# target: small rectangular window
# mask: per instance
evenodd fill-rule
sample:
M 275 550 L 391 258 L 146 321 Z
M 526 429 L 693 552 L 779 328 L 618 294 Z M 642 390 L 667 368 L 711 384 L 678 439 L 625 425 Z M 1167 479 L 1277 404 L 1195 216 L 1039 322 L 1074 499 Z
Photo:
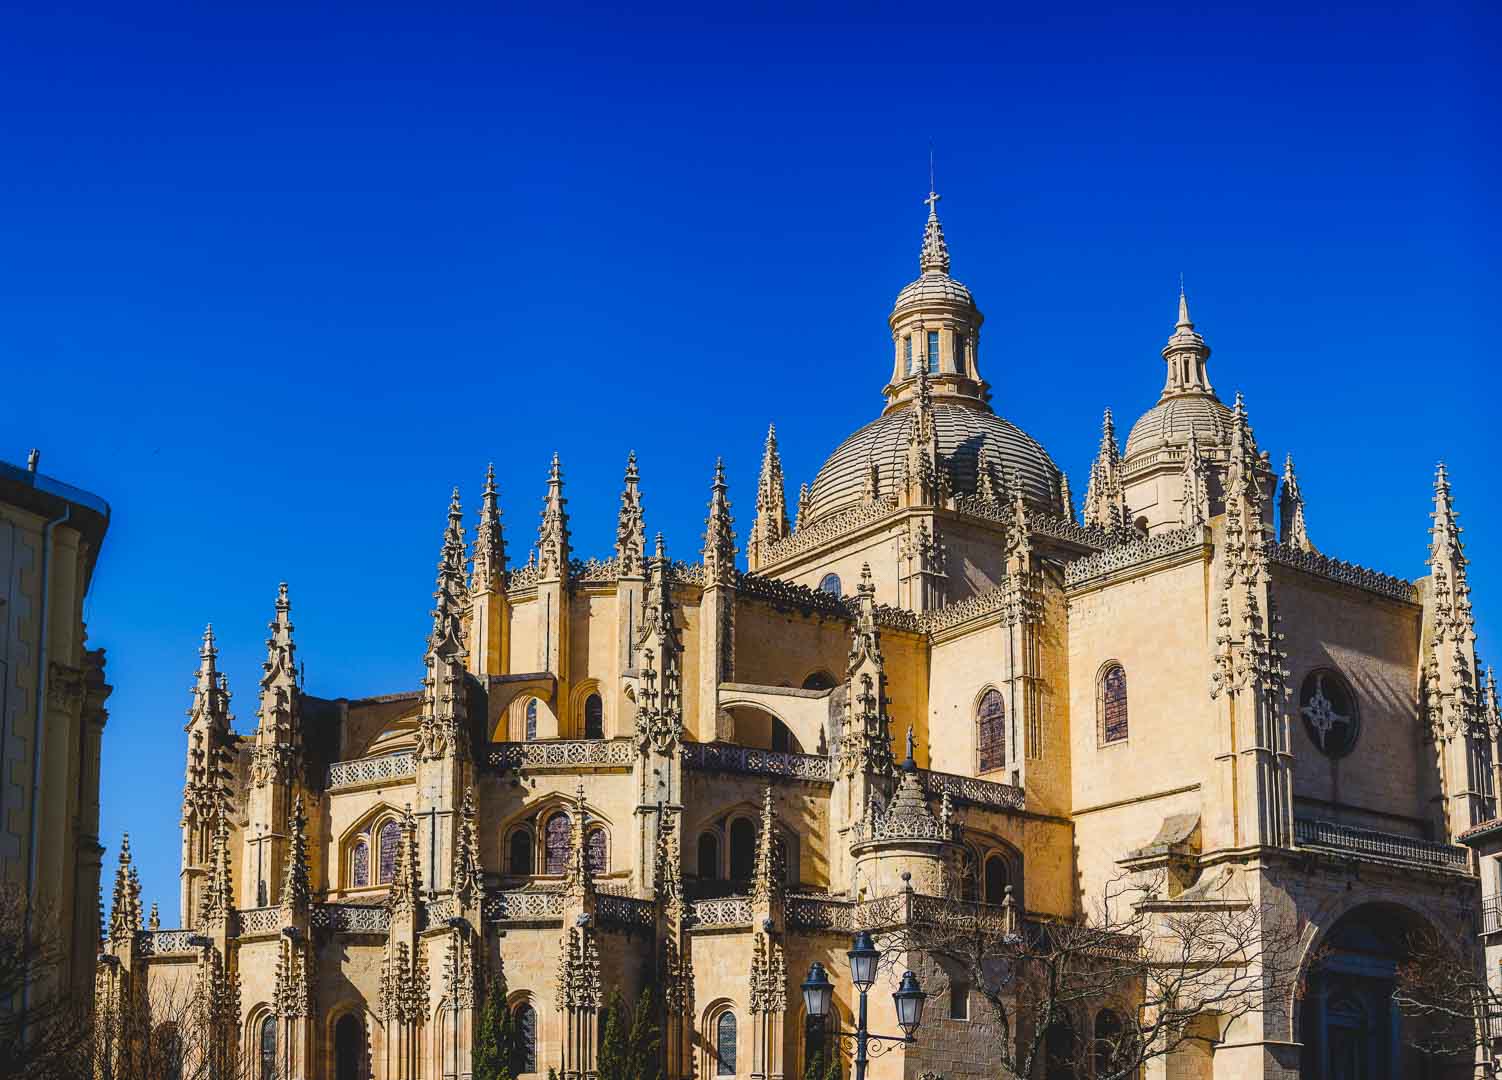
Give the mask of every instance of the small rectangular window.
M 914 374 L 913 351 L 913 340 L 911 335 L 907 335 L 904 340 L 905 350 L 905 372 L 908 374 Z
M 938 373 L 939 351 L 939 331 L 929 331 L 927 335 L 927 354 L 928 373 L 933 374 Z
M 963 375 L 966 371 L 965 356 L 966 338 L 963 334 L 955 334 L 953 340 L 954 355 L 953 360 L 954 371 Z
M 956 980 L 951 980 L 950 987 L 949 1018 L 955 1020 L 969 1020 L 969 984 Z

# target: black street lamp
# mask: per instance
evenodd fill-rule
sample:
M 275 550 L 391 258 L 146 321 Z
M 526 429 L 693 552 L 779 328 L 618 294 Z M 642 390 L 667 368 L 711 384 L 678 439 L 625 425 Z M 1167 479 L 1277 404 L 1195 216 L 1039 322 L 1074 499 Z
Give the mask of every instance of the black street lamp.
M 848 953 L 852 980 L 859 993 L 859 1005 L 856 1032 L 833 1032 L 835 1039 L 854 1038 L 854 1080 L 865 1080 L 868 1053 L 881 1054 L 900 1044 L 912 1044 L 915 1040 L 914 1034 L 920 1024 L 926 995 L 912 970 L 905 971 L 893 996 L 899 1023 L 905 1034 L 901 1037 L 870 1034 L 867 1025 L 867 993 L 875 982 L 880 955 L 869 933 L 863 930 L 858 932 Z M 801 986 L 808 1016 L 821 1022 L 829 1015 L 833 990 L 833 986 L 822 963 L 816 961 L 811 966 L 808 977 Z

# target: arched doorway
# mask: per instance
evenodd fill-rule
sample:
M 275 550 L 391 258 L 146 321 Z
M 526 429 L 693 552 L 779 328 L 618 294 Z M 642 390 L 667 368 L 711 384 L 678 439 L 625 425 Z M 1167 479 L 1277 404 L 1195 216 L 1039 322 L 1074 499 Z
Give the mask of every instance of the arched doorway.
M 1303 1046 L 1301 1065 L 1302 1080 L 1403 1080 L 1410 1078 L 1449 1076 L 1445 1062 L 1420 1054 L 1414 1047 L 1413 1020 L 1402 1015 L 1392 996 L 1399 967 L 1409 958 L 1411 934 L 1426 927 L 1415 913 L 1391 904 L 1369 904 L 1351 911 L 1337 921 L 1326 936 L 1309 971 L 1301 1009 L 1300 1035 Z
M 335 1049 L 335 1080 L 365 1080 L 365 1038 L 363 1024 L 359 1016 L 352 1012 L 341 1017 L 335 1025 L 334 1039 Z

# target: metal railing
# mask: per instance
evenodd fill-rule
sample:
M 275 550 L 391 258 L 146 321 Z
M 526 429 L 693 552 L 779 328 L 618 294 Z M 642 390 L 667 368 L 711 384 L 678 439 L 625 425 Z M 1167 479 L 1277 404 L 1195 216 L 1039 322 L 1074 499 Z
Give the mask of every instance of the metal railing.
M 1484 899 L 1481 907 L 1480 934 L 1488 934 L 1502 932 L 1502 899 L 1497 896 L 1493 896 Z
M 1295 840 L 1301 846 L 1323 847 L 1456 871 L 1465 872 L 1470 868 L 1470 852 L 1468 848 L 1422 840 L 1407 836 L 1344 825 L 1317 819 L 1297 818 L 1295 822 Z

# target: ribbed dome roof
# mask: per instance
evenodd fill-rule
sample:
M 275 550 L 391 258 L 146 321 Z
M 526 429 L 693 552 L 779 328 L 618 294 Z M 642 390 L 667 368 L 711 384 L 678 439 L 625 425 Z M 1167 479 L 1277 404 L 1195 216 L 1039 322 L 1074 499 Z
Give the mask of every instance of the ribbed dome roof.
M 1039 507 L 1056 511 L 1059 470 L 1041 445 L 1010 422 L 986 410 L 936 401 L 933 410 L 938 449 L 948 464 L 956 491 L 964 495 L 976 490 L 979 460 L 991 464 L 993 478 L 999 488 L 1014 469 L 1022 484 L 1026 500 Z M 890 494 L 907 451 L 909 429 L 915 410 L 907 407 L 884 415 L 850 435 L 821 466 L 810 491 L 811 522 L 861 503 L 870 462 L 877 462 L 880 493 Z
M 1195 393 L 1163 399 L 1139 418 L 1131 430 L 1126 443 L 1125 456 L 1128 460 L 1138 454 L 1168 445 L 1186 445 L 1192 430 L 1202 446 L 1223 446 L 1229 442 L 1233 411 L 1210 393 Z
M 894 303 L 894 316 L 913 305 L 953 304 L 973 308 L 974 300 L 968 288 L 962 283 L 944 274 L 927 273 L 905 286 L 899 293 Z

